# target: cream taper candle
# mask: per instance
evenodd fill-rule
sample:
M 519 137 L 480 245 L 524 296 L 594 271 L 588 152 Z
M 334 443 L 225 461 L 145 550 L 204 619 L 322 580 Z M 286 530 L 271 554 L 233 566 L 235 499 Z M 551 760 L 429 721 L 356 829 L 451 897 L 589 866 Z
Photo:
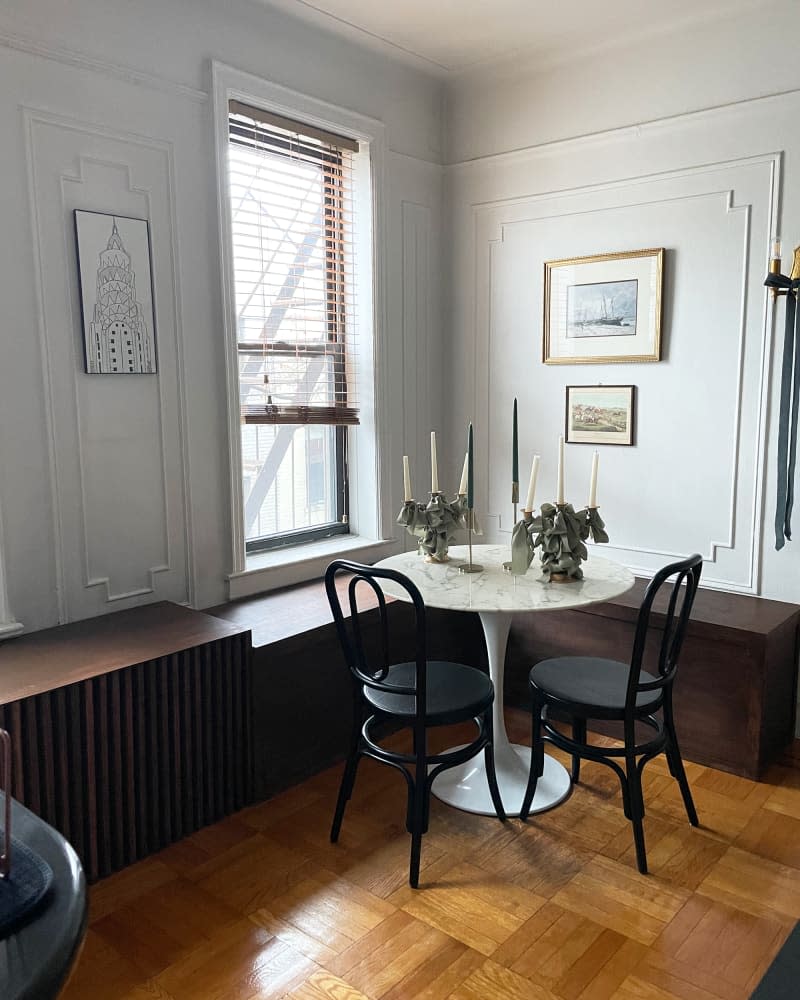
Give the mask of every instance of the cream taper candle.
M 533 510 L 534 498 L 540 460 L 540 455 L 535 455 L 533 459 L 530 476 L 526 503 L 524 509 L 529 512 Z
M 589 499 L 588 508 L 597 508 L 597 481 L 599 458 L 599 453 L 595 450 L 593 454 L 590 480 Z
M 564 441 L 563 436 L 559 436 L 558 447 L 557 485 L 557 504 L 564 504 Z
M 431 492 L 434 493 L 439 492 L 438 467 L 436 445 L 436 436 L 435 431 L 431 431 Z
M 403 455 L 404 497 L 405 501 L 412 500 L 411 483 L 410 476 L 409 459 L 407 455 Z

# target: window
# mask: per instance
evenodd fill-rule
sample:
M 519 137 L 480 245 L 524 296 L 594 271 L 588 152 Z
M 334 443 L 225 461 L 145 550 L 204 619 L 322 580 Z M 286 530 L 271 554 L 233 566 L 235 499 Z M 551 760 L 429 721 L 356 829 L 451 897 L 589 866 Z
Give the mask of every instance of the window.
M 348 531 L 347 427 L 358 423 L 354 365 L 353 156 L 359 149 L 355 141 L 231 100 L 228 121 L 228 169 L 241 424 L 241 466 L 246 550 L 253 551 Z

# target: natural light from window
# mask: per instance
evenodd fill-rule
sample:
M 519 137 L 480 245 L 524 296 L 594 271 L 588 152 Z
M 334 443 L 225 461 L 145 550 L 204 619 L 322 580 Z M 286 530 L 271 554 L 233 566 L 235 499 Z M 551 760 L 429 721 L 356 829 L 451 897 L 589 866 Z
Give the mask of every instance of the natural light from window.
M 351 222 L 343 188 L 342 153 L 305 137 L 296 143 L 288 135 L 271 128 L 267 138 L 280 148 L 267 149 L 262 126 L 239 125 L 240 119 L 232 115 L 229 170 L 241 412 L 241 443 L 245 538 L 249 549 L 295 540 L 313 529 L 346 530 L 346 422 L 341 408 L 347 404 L 348 368 L 344 333 L 353 298 L 350 292 L 347 229 Z

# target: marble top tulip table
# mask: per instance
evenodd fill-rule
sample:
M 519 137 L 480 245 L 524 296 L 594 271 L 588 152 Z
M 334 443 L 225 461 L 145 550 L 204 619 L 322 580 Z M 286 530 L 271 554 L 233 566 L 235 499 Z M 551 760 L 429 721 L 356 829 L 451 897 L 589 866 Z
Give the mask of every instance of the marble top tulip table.
M 482 625 L 487 648 L 490 674 L 496 693 L 493 718 L 495 758 L 498 782 L 507 815 L 518 815 L 528 778 L 531 748 L 510 744 L 503 717 L 503 684 L 506 647 L 513 614 L 578 608 L 609 600 L 629 590 L 634 585 L 634 576 L 627 568 L 591 553 L 584 565 L 584 579 L 552 584 L 533 567 L 524 575 L 513 575 L 504 571 L 503 564 L 508 558 L 508 547 L 504 545 L 473 546 L 475 561 L 484 567 L 481 573 L 461 574 L 458 567 L 468 558 L 466 546 L 451 546 L 449 563 L 427 563 L 414 552 L 407 552 L 381 561 L 378 565 L 400 571 L 410 578 L 419 589 L 426 605 L 443 609 L 478 612 Z M 467 812 L 494 815 L 481 754 L 461 766 L 449 769 L 435 779 L 432 790 L 438 798 Z M 540 812 L 556 805 L 568 795 L 570 788 L 569 774 L 554 758 L 545 755 L 544 773 L 538 783 L 532 811 Z M 408 595 L 389 581 L 383 583 L 386 594 L 408 600 Z

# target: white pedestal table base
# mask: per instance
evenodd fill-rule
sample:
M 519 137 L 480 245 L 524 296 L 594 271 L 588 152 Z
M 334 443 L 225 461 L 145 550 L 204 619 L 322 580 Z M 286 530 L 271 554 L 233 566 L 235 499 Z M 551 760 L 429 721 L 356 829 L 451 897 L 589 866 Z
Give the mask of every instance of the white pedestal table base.
M 510 744 L 506 732 L 503 710 L 503 687 L 506 650 L 512 615 L 501 611 L 482 611 L 479 616 L 483 627 L 489 662 L 489 671 L 495 690 L 493 717 L 495 766 L 503 806 L 508 816 L 519 816 L 528 780 L 531 751 L 529 747 Z M 491 800 L 485 768 L 485 755 L 482 753 L 464 764 L 444 771 L 433 781 L 432 792 L 437 798 L 465 811 L 494 816 L 495 810 Z M 551 808 L 568 797 L 571 787 L 569 775 L 564 766 L 545 754 L 543 775 L 539 779 L 530 812 L 540 812 Z
M 485 768 L 485 757 L 482 753 L 464 764 L 444 771 L 433 781 L 432 793 L 443 802 L 467 812 L 485 815 L 496 815 L 490 794 Z M 499 789 L 506 814 L 510 817 L 519 815 L 528 779 L 531 751 L 528 746 L 512 745 L 505 740 L 501 753 L 495 746 L 495 764 Z M 560 804 L 571 792 L 571 783 L 568 772 L 559 762 L 545 753 L 543 775 L 539 778 L 530 813 L 542 812 Z

